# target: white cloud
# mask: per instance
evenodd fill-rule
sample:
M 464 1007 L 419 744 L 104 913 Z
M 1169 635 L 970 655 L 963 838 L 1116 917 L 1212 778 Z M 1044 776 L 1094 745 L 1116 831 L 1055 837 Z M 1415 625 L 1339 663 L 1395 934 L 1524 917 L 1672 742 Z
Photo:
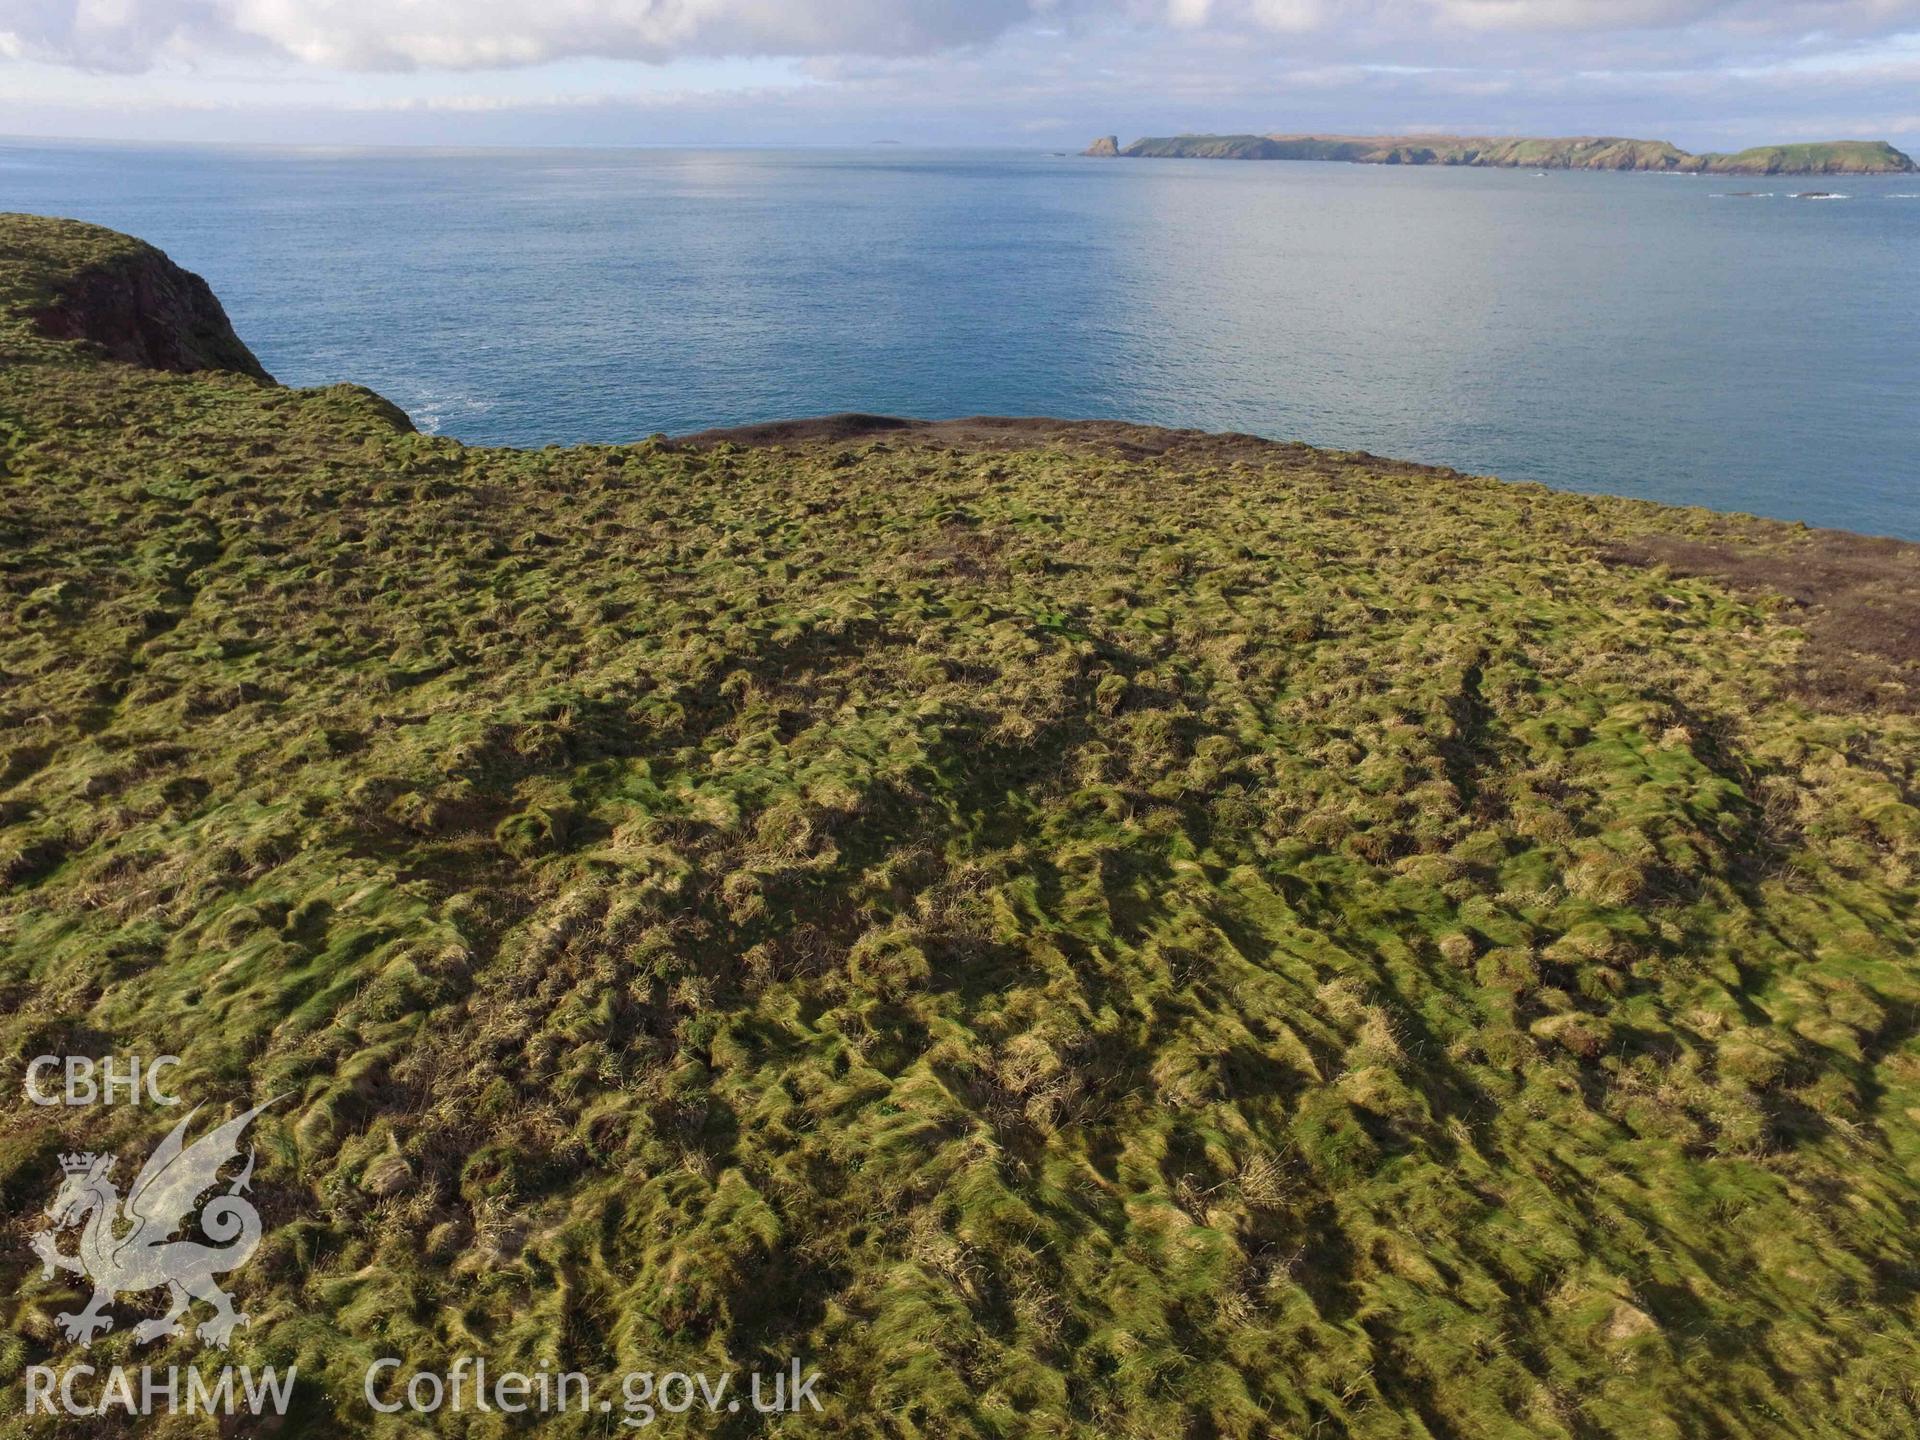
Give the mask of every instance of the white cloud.
M 1730 8 L 1726 0 L 1438 0 L 1434 7 L 1441 18 L 1474 29 L 1555 30 L 1620 30 L 1673 27 L 1689 24 Z
M 1781 36 L 1873 33 L 1886 34 L 1920 25 L 1920 0 L 1428 0 L 1440 21 L 1478 30 L 1621 32 L 1640 30 L 1670 30 L 1703 24 L 1729 32 Z
M 1245 24 L 1276 31 L 1306 31 L 1321 28 L 1334 19 L 1339 8 L 1332 0 L 1156 0 L 1124 7 L 1132 17 L 1149 22 L 1160 21 L 1179 29 L 1198 29 L 1213 25 Z M 1362 8 L 1349 4 L 1349 11 Z
M 0 132 L 231 139 L 244 113 L 252 138 L 418 143 L 863 143 L 879 136 L 936 142 L 1080 145 L 1092 134 L 1306 130 L 1639 134 L 1709 150 L 1782 139 L 1880 135 L 1920 151 L 1912 105 L 1920 56 L 1920 0 L 0 0 Z
M 1040 23 L 1312 38 L 1322 60 L 1357 58 L 1360 47 L 1419 42 L 1468 48 L 1502 34 L 1517 43 L 1538 32 L 1618 33 L 1699 30 L 1729 42 L 1770 43 L 1805 34 L 1872 36 L 1920 27 L 1920 0 L 0 0 L 0 59 L 11 54 L 87 68 L 136 71 L 165 59 L 199 60 L 217 54 L 269 54 L 332 69 L 482 69 L 525 66 L 583 55 L 660 62 L 689 57 L 927 55 L 984 42 Z
M 309 63 L 343 69 L 426 68 L 470 69 L 522 65 L 581 55 L 664 61 L 684 55 L 921 54 L 992 37 L 1052 9 L 1051 0 L 144 0 L 4 0 L 0 8 L 25 10 L 6 23 L 35 58 L 108 69 L 138 69 L 165 53 L 194 49 L 267 49 Z

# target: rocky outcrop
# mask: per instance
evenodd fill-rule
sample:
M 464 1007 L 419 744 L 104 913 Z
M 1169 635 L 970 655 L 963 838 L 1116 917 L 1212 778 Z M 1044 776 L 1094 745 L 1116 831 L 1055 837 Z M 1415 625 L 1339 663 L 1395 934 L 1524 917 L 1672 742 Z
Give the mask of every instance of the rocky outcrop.
M 1105 158 L 1117 157 L 1121 153 L 1117 136 L 1109 135 L 1095 140 L 1082 153 L 1086 156 Z
M 238 372 L 269 383 L 273 379 L 236 334 L 221 304 L 203 278 L 180 267 L 152 246 L 134 245 L 51 282 L 52 300 L 31 307 L 27 312 L 37 331 L 50 338 L 90 342 L 110 358 L 145 368 L 183 373 L 211 370 Z

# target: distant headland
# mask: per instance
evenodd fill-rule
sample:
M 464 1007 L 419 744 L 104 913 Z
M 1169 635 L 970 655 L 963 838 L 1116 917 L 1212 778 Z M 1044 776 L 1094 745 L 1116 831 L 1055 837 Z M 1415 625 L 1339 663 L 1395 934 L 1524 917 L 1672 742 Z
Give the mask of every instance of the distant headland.
M 1843 141 L 1764 146 L 1729 154 L 1692 154 L 1666 142 L 1609 137 L 1539 138 L 1447 136 L 1443 135 L 1357 136 L 1300 134 L 1244 135 L 1145 137 L 1121 148 L 1116 135 L 1099 138 L 1082 153 L 1094 157 L 1321 161 L 1366 164 L 1642 171 L 1723 174 L 1866 174 L 1914 172 L 1915 160 L 1885 141 Z

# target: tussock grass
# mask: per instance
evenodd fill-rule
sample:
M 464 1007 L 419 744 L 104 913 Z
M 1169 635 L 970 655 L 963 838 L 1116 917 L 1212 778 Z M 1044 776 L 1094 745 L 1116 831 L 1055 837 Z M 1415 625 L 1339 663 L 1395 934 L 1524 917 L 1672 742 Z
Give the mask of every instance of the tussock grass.
M 398 428 L 377 397 L 111 365 L 14 329 L 0 383 L 5 619 L 0 628 L 0 1052 L 12 1068 L 46 1049 L 181 1054 L 180 1089 L 228 1105 L 288 1094 L 260 1123 L 268 1240 L 236 1282 L 254 1321 L 235 1353 L 311 1375 L 296 1433 L 407 1433 L 353 1402 L 368 1357 L 485 1353 L 496 1370 L 819 1366 L 828 1412 L 793 1430 L 847 1435 L 1912 1436 L 1920 1081 L 1915 1035 L 1916 717 L 1893 710 L 1812 709 L 1787 683 L 1803 637 L 1768 599 L 1599 558 L 1613 536 L 1764 525 L 1280 448 L 1233 460 L 1133 459 L 1066 444 L 993 452 L 899 438 L 813 445 L 479 450 Z M 25 1112 L 0 1134 L 0 1179 L 20 1238 L 58 1150 L 150 1144 L 166 1121 L 138 1111 Z M 7 1245 L 9 1368 L 60 1354 L 50 1317 L 66 1296 Z M 15 298 L 44 264 L 3 233 Z M 499 1417 L 446 1415 L 437 1434 L 497 1434 Z M 131 1357 L 125 1325 L 92 1358 Z

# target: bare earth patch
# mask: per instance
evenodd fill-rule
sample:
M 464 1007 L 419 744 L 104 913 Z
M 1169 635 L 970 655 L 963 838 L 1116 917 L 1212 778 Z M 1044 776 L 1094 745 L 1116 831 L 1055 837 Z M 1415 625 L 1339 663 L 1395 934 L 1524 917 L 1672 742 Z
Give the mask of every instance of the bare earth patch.
M 1796 688 L 1810 699 L 1847 707 L 1864 705 L 1910 711 L 1920 706 L 1920 544 L 1831 530 L 1806 530 L 1763 522 L 1712 541 L 1646 534 L 1607 548 L 1607 559 L 1623 565 L 1663 565 L 1676 576 L 1718 578 L 1747 593 L 1774 593 L 1803 614 L 1807 641 L 1797 668 Z

